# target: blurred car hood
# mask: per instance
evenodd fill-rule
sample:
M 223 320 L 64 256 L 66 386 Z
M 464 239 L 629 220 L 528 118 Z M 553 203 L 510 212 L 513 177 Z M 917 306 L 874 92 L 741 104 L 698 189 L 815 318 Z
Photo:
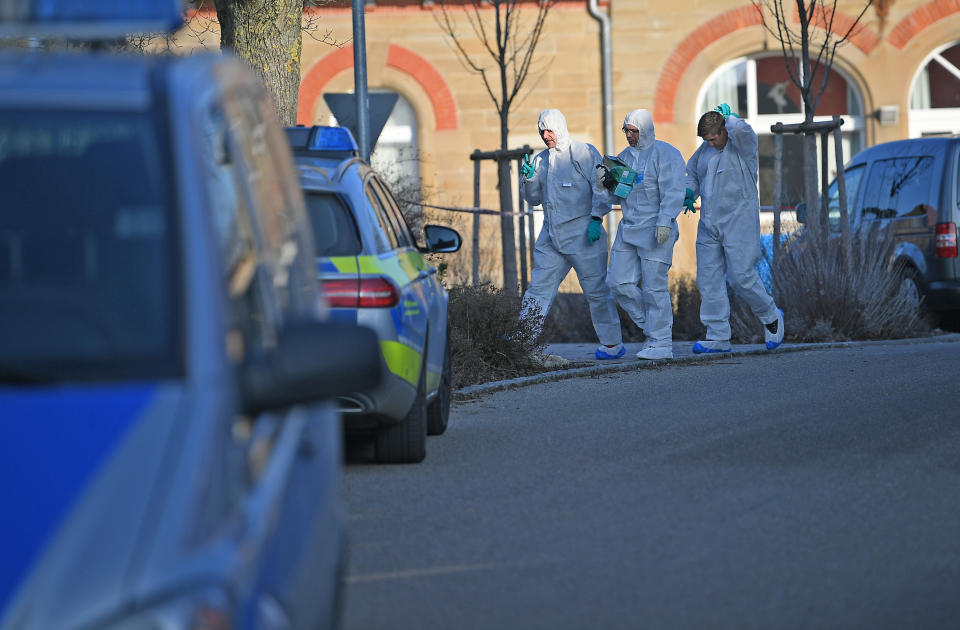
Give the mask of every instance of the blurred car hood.
M 0 388 L 0 501 L 3 560 L 0 564 L 0 628 L 64 628 L 82 625 L 117 610 L 129 595 L 130 577 L 149 549 L 150 540 L 144 538 L 151 503 L 183 395 L 181 386 L 142 383 L 121 385 Z

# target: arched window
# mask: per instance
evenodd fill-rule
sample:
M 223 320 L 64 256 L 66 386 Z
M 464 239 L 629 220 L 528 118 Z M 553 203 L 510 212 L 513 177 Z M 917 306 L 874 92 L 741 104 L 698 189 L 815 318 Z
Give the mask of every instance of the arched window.
M 719 68 L 704 82 L 697 100 L 697 121 L 702 113 L 710 110 L 721 102 L 725 102 L 752 126 L 759 136 L 759 180 L 761 208 L 772 211 L 774 185 L 774 137 L 769 128 L 776 123 L 793 124 L 803 122 L 803 106 L 799 90 L 791 81 L 782 55 L 756 55 L 730 61 Z M 840 115 L 844 120 L 842 131 L 844 162 L 862 148 L 864 123 L 862 98 L 854 83 L 835 67 L 830 72 L 827 86 L 817 106 L 816 120 L 828 120 L 834 115 Z M 783 205 L 792 207 L 803 199 L 803 162 L 801 137 L 786 133 L 783 140 Z M 828 148 L 829 166 L 831 173 L 836 170 L 834 143 L 831 135 Z
M 407 223 L 419 238 L 419 222 L 418 217 L 422 216 L 422 210 L 418 203 L 422 199 L 419 167 L 418 132 L 416 113 L 407 99 L 398 93 L 398 99 L 387 121 L 371 154 L 370 163 L 386 181 L 397 200 Z M 374 89 L 370 92 L 379 92 L 387 90 Z
M 392 184 L 394 178 L 389 176 L 389 171 L 396 170 L 397 179 L 410 182 L 419 188 L 419 159 L 417 139 L 417 121 L 415 112 L 409 102 L 402 95 L 398 94 L 398 99 L 389 117 L 386 122 L 371 156 L 372 165 L 381 173 L 389 177 Z
M 914 80 L 910 96 L 909 137 L 960 134 L 960 42 L 955 42 L 932 52 L 925 61 Z
M 418 128 L 416 113 L 408 100 L 398 93 L 397 100 L 374 145 L 370 157 L 370 164 L 383 178 L 400 204 L 405 217 L 416 233 L 419 229 L 415 217 L 420 213 L 421 187 L 419 167 Z M 369 93 L 385 93 L 394 91 L 380 88 L 370 88 Z M 330 115 L 329 124 L 334 125 L 338 124 L 335 117 Z

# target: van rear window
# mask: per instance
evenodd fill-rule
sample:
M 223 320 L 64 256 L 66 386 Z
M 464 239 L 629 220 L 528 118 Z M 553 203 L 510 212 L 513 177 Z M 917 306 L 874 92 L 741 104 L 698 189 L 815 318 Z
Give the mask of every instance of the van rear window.
M 863 214 L 868 217 L 886 219 L 926 214 L 931 208 L 932 182 L 934 159 L 930 156 L 918 156 L 914 157 L 879 160 L 872 166 L 866 183 L 863 207 Z

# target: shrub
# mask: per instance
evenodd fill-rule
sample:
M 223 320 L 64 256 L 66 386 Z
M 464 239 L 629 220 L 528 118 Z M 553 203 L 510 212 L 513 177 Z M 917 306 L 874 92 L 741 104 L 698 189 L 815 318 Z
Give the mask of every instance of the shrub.
M 546 343 L 578 343 L 596 341 L 596 334 L 594 330 L 586 297 L 581 293 L 558 293 L 553 302 L 545 322 L 542 337 Z M 625 311 L 618 306 L 618 311 L 622 327 L 624 342 L 644 341 L 645 337 L 642 332 L 633 322 Z
M 911 300 L 899 291 L 901 279 L 898 270 L 889 268 L 895 245 L 892 235 L 886 230 L 870 226 L 852 233 L 849 254 L 844 250 L 841 237 L 834 235 L 816 242 L 801 237 L 787 243 L 778 256 L 773 267 L 775 296 L 786 317 L 786 330 L 789 338 L 799 341 L 855 340 L 909 337 L 929 333 L 929 326 Z
M 520 298 L 490 284 L 481 284 L 476 286 L 460 285 L 450 288 L 448 312 L 454 389 L 473 384 L 533 374 L 544 370 L 536 359 L 542 354 L 543 344 L 538 337 L 538 325 L 542 318 L 535 312 L 521 321 L 519 317 L 521 306 Z

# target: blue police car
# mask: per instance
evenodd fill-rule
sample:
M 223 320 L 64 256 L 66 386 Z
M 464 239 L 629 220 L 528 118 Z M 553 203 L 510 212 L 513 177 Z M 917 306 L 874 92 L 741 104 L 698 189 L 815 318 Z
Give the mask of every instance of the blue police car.
M 426 455 L 426 436 L 442 434 L 447 428 L 452 384 L 450 349 L 447 328 L 448 293 L 437 277 L 437 270 L 423 254 L 457 252 L 462 238 L 451 227 L 424 225 L 424 245 L 418 245 L 387 185 L 375 170 L 357 156 L 357 146 L 349 130 L 343 127 L 316 126 L 286 128 L 299 172 L 318 256 L 317 268 L 335 319 L 367 326 L 377 332 L 385 380 L 376 388 L 357 390 L 338 399 L 348 429 L 374 429 L 378 461 L 399 463 L 420 462 Z
M 251 628 L 324 628 L 335 624 L 344 546 L 338 491 L 342 441 L 340 420 L 328 398 L 378 384 L 380 355 L 374 334 L 354 325 L 329 322 L 317 287 L 314 249 L 289 148 L 262 85 L 242 63 L 225 55 L 196 55 L 185 58 L 9 51 L 0 56 L 0 388 L 0 630 Z

